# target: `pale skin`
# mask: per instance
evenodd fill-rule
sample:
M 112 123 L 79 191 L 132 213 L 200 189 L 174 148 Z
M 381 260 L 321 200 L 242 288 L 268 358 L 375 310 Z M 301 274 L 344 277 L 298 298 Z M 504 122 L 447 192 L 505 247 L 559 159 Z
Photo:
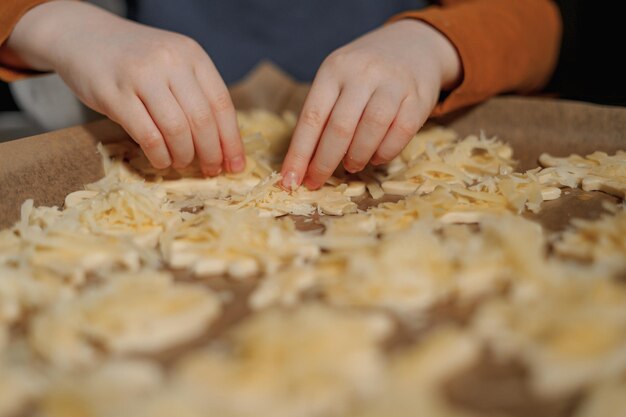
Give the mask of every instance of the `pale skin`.
M 332 53 L 320 67 L 305 102 L 288 152 L 282 168 L 283 186 L 292 187 L 303 183 L 310 189 L 320 188 L 342 162 L 348 172 L 359 172 L 369 162 L 374 165 L 386 163 L 398 155 L 412 137 L 421 127 L 436 104 L 441 90 L 453 88 L 459 81 L 461 70 L 460 60 L 454 47 L 442 34 L 426 24 L 412 20 L 403 20 L 380 28 L 361 37 Z
M 7 42 L 0 50 L 3 60 L 32 69 L 57 72 L 84 104 L 118 122 L 142 148 L 150 161 L 157 168 L 183 168 L 197 158 L 205 176 L 214 176 L 224 171 L 239 172 L 244 169 L 245 159 L 234 107 L 225 85 L 209 56 L 195 41 L 182 35 L 145 26 L 118 17 L 91 5 L 70 0 L 56 0 L 33 8 L 21 18 Z M 359 38 L 332 53 L 320 67 L 307 97 L 282 168 L 284 188 L 293 188 L 302 184 L 311 189 L 320 188 L 342 162 L 348 172 L 359 172 L 369 163 L 376 165 L 390 161 L 400 152 L 429 116 L 442 90 L 454 88 L 461 78 L 461 63 L 455 49 L 445 36 L 425 23 L 414 20 L 403 20 L 382 27 Z

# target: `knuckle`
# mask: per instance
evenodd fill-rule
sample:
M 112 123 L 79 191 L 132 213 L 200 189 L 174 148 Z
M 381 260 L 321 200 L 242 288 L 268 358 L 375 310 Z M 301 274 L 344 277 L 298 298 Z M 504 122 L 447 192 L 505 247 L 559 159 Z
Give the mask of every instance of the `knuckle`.
M 182 35 L 177 35 L 176 40 L 177 45 L 187 49 L 190 50 L 196 50 L 200 48 L 202 48 L 201 47 L 197 41 L 196 41 L 192 38 L 188 36 Z
M 153 58 L 159 62 L 163 63 L 170 64 L 176 61 L 178 57 L 178 49 L 169 42 L 160 42 L 155 45 L 153 52 L 154 56 Z
M 379 58 L 366 57 L 368 58 L 363 58 L 363 67 L 361 72 L 362 76 L 368 79 L 377 79 L 385 73 L 385 69 Z
M 124 64 L 123 64 L 127 75 L 121 83 L 124 89 L 132 89 L 135 84 L 140 81 L 146 76 L 146 71 L 150 69 L 149 65 L 145 64 L 143 59 L 139 59 L 128 61 Z
M 231 99 L 229 94 L 226 92 L 218 94 L 214 97 L 213 102 L 213 106 L 216 112 L 222 113 L 227 112 L 234 111 L 234 106 Z
M 302 112 L 301 119 L 302 123 L 311 128 L 316 128 L 322 125 L 323 121 L 322 115 L 319 109 L 313 107 L 307 109 Z
M 416 120 L 412 119 L 406 119 L 408 120 L 398 121 L 396 128 L 400 135 L 404 138 L 409 138 L 415 135 L 420 128 L 419 124 Z
M 106 115 L 110 118 L 116 122 L 118 118 L 115 103 L 119 106 L 120 100 L 110 96 L 107 92 L 97 92 L 91 96 L 89 100 L 85 100 L 85 104 L 89 107 L 93 108 L 98 111 Z
M 162 44 L 157 44 L 153 46 L 153 50 L 150 53 L 150 59 L 162 63 L 169 63 L 172 57 L 170 51 L 166 45 Z
M 341 50 L 337 50 L 332 53 L 324 60 L 322 64 L 322 68 L 327 69 L 333 69 L 333 70 L 341 68 L 345 65 L 348 60 L 347 53 Z
M 431 87 L 431 83 L 425 83 L 417 84 L 414 89 L 414 95 L 416 99 L 417 103 L 421 103 L 431 107 L 431 108 L 435 106 L 439 98 L 439 91 Z M 418 105 L 414 105 L 417 107 Z
M 163 133 L 170 141 L 173 137 L 175 139 L 180 137 L 186 133 L 188 126 L 186 122 L 181 118 L 175 118 L 163 121 Z
M 169 65 L 175 60 L 175 52 L 171 46 L 166 42 L 155 40 L 141 53 L 131 57 L 124 58 L 125 64 L 126 72 L 136 79 L 139 77 L 145 77 L 149 71 L 153 71 L 163 65 Z
M 388 111 L 380 107 L 369 109 L 364 116 L 363 121 L 367 124 L 373 127 L 378 128 L 386 128 L 390 124 L 391 118 Z
M 384 74 L 388 73 L 386 64 L 377 54 L 366 51 L 357 51 L 352 54 L 351 60 L 352 66 L 358 68 L 358 75 L 359 79 L 368 80 L 378 79 Z
M 194 110 L 194 111 L 190 118 L 192 125 L 197 128 L 205 127 L 212 124 L 213 120 L 213 116 L 211 110 L 207 107 L 202 107 Z
M 354 127 L 350 125 L 350 124 L 343 120 L 331 120 L 328 126 L 331 133 L 336 136 L 342 138 L 348 138 L 352 137 Z

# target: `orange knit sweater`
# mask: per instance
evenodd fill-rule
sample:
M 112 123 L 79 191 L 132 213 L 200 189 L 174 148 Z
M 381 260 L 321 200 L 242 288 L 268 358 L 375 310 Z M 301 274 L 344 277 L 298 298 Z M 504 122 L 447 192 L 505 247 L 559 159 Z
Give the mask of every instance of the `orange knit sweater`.
M 506 92 L 527 93 L 538 90 L 548 81 L 557 61 L 561 34 L 561 21 L 557 7 L 551 0 L 442 0 L 439 5 L 416 11 L 408 11 L 393 17 L 391 21 L 406 18 L 419 19 L 431 25 L 445 35 L 457 49 L 462 62 L 463 78 L 461 84 L 436 106 L 432 115 L 440 115 L 484 100 L 494 95 Z M 0 5 L 0 46 L 6 41 L 16 23 L 31 8 L 48 0 L 1 0 Z M 11 81 L 30 75 L 27 71 L 9 67 L 7 63 L 0 62 L 0 80 Z

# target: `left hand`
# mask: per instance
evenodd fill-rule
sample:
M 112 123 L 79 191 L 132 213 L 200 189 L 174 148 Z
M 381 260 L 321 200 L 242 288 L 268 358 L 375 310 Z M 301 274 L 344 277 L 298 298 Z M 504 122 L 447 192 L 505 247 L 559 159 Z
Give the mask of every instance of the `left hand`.
M 310 189 L 318 189 L 329 178 L 342 160 L 347 172 L 359 172 L 370 162 L 375 165 L 386 163 L 398 155 L 427 119 L 438 100 L 441 89 L 453 88 L 461 77 L 461 63 L 455 48 L 445 36 L 429 25 L 417 20 L 402 20 L 382 27 L 359 38 L 329 55 L 320 67 L 305 102 L 282 168 L 283 179 L 282 186 L 288 189 L 303 184 Z

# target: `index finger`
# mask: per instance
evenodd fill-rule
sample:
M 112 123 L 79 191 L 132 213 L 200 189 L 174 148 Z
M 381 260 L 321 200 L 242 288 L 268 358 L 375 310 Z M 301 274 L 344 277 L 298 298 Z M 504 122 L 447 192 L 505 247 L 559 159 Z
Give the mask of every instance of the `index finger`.
M 245 156 L 243 144 L 240 135 L 236 115 L 236 111 L 228 90 L 217 70 L 207 55 L 204 66 L 195 68 L 196 77 L 201 87 L 209 101 L 218 130 L 225 167 L 228 172 L 241 172 L 245 167 Z
M 340 92 L 339 85 L 335 82 L 318 73 L 312 85 L 295 128 L 292 140 L 284 161 L 281 172 L 283 177 L 282 184 L 284 188 L 289 189 L 299 186 L 303 180 L 324 128 Z

